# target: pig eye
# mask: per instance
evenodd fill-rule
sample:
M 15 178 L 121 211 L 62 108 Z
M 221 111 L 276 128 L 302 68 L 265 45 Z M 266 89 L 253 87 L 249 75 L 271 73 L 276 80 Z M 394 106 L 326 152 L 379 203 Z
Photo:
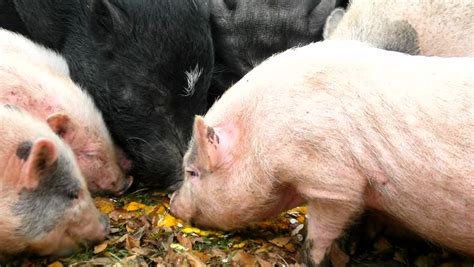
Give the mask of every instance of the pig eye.
M 67 195 L 69 199 L 73 200 L 78 198 L 79 197 L 78 192 L 67 192 Z
M 84 151 L 80 153 L 80 157 L 81 156 L 84 158 L 91 159 L 95 159 L 97 157 L 97 153 L 96 152 L 88 151 Z
M 199 173 L 197 171 L 193 170 L 186 170 L 186 173 L 192 177 L 198 177 L 199 175 Z

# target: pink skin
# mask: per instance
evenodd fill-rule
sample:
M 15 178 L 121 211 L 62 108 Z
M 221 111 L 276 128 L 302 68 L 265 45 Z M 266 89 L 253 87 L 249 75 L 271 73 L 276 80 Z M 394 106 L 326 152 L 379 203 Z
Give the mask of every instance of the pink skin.
M 15 116 L 6 122 L 1 120 L 5 117 L 0 117 L 0 124 L 9 125 L 8 130 L 0 131 L 2 136 L 0 143 L 1 147 L 0 154 L 0 177 L 0 205 L 7 208 L 0 210 L 0 259 L 23 252 L 29 252 L 41 255 L 54 255 L 59 256 L 69 254 L 78 248 L 81 244 L 95 243 L 105 239 L 108 232 L 108 223 L 104 216 L 96 208 L 72 153 L 46 125 L 42 125 L 37 121 L 23 121 L 24 117 L 18 115 L 19 111 Z M 70 159 L 71 176 L 78 180 L 80 187 L 77 198 L 70 200 L 71 202 L 64 211 L 53 229 L 45 234 L 37 236 L 30 236 L 16 234 L 21 224 L 20 217 L 15 216 L 9 206 L 19 201 L 19 190 L 36 190 L 39 184 L 40 177 L 49 166 L 56 166 L 58 158 L 60 153 Z M 17 149 L 24 140 L 32 140 L 32 145 L 27 159 L 18 157 Z M 37 135 L 48 136 L 34 139 Z M 4 112 L 5 108 L 0 108 L 0 113 Z
M 417 57 L 371 48 L 356 42 L 326 41 L 282 53 L 261 64 L 225 93 L 203 118 L 197 117 L 195 121 L 193 139 L 183 161 L 185 176 L 183 186 L 172 196 L 171 209 L 173 214 L 189 222 L 226 230 L 240 228 L 306 201 L 308 205 L 308 227 L 307 244 L 309 261 L 318 265 L 328 252 L 333 242 L 351 222 L 366 208 L 373 208 L 388 214 L 419 234 L 442 245 L 469 255 L 474 255 L 474 207 L 473 161 L 473 132 L 472 109 L 474 84 L 472 77 L 473 61 L 469 59 Z
M 121 195 L 129 188 L 133 181 L 133 177 L 127 177 L 119 164 L 120 153 L 116 151 L 102 117 L 93 104 L 92 100 L 76 85 L 71 81 L 69 77 L 63 76 L 44 66 L 36 66 L 29 62 L 24 61 L 22 57 L 17 55 L 0 54 L 7 58 L 0 63 L 0 101 L 14 105 L 25 110 L 48 123 L 53 131 L 57 133 L 73 150 L 77 158 L 80 168 L 85 176 L 90 192 L 95 195 L 102 194 L 110 194 Z

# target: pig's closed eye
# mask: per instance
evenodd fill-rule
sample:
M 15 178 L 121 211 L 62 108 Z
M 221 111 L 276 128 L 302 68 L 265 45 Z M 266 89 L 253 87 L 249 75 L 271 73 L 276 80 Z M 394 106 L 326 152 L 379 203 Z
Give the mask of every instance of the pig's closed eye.
M 186 173 L 192 177 L 198 177 L 199 175 L 199 173 L 197 171 L 193 170 L 186 170 Z

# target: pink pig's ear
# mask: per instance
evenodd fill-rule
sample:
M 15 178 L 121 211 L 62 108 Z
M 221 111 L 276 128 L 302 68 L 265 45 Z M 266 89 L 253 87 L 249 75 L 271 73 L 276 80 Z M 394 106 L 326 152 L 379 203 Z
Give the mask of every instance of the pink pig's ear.
M 50 128 L 59 136 L 63 139 L 67 141 L 67 140 L 70 135 L 74 130 L 74 125 L 71 121 L 68 115 L 61 113 L 55 113 L 47 117 L 47 122 Z
M 196 116 L 194 124 L 194 136 L 198 151 L 199 158 L 201 162 L 206 164 L 209 171 L 213 171 L 218 168 L 224 163 L 228 162 L 232 159 L 230 151 L 231 150 L 231 146 L 235 140 L 235 131 L 229 124 L 224 127 L 217 127 L 213 128 L 207 125 L 202 116 Z
M 39 179 L 47 170 L 51 171 L 53 166 L 57 163 L 58 155 L 57 147 L 54 142 L 48 139 L 44 138 L 39 138 L 33 143 L 30 154 L 26 163 L 26 175 L 21 178 L 20 185 L 21 187 L 25 187 L 29 189 L 33 189 L 37 187 L 39 183 Z

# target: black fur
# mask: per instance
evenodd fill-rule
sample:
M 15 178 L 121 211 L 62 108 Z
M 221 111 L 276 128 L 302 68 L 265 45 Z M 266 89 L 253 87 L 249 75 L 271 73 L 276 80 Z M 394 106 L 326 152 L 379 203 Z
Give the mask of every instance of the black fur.
M 211 0 L 211 25 L 216 57 L 216 67 L 209 95 L 209 104 L 213 103 L 215 99 L 257 65 L 275 53 L 284 51 L 292 47 L 305 45 L 322 39 L 322 31 L 326 18 L 335 7 L 336 0 L 291 0 Z
M 2 28 L 6 28 L 12 31 L 23 34 L 27 34 L 27 30 L 24 24 L 15 8 L 13 1 L 14 0 L 0 0 L 0 24 Z
M 24 188 L 19 192 L 19 200 L 12 205 L 11 208 L 13 215 L 21 217 L 21 226 L 16 230 L 18 235 L 22 235 L 28 238 L 33 238 L 39 235 L 50 232 L 56 226 L 63 216 L 66 209 L 73 203 L 73 199 L 77 198 L 81 188 L 79 181 L 76 177 L 71 177 L 72 167 L 69 161 L 64 156 L 60 155 L 57 161 L 50 167 L 41 169 L 41 175 L 38 187 L 32 190 Z
M 192 131 L 194 114 L 204 114 L 207 108 L 207 93 L 213 69 L 213 48 L 209 25 L 209 8 L 206 0 L 87 0 L 73 1 L 51 0 L 15 0 L 16 8 L 28 28 L 29 37 L 62 53 L 69 65 L 72 79 L 82 86 L 92 95 L 104 118 L 116 143 L 123 148 L 133 162 L 132 173 L 138 181 L 164 188 L 179 182 L 182 158 Z M 195 69 L 197 64 L 203 72 L 195 86 L 194 94 L 187 96 L 185 89 L 188 85 L 185 72 Z

